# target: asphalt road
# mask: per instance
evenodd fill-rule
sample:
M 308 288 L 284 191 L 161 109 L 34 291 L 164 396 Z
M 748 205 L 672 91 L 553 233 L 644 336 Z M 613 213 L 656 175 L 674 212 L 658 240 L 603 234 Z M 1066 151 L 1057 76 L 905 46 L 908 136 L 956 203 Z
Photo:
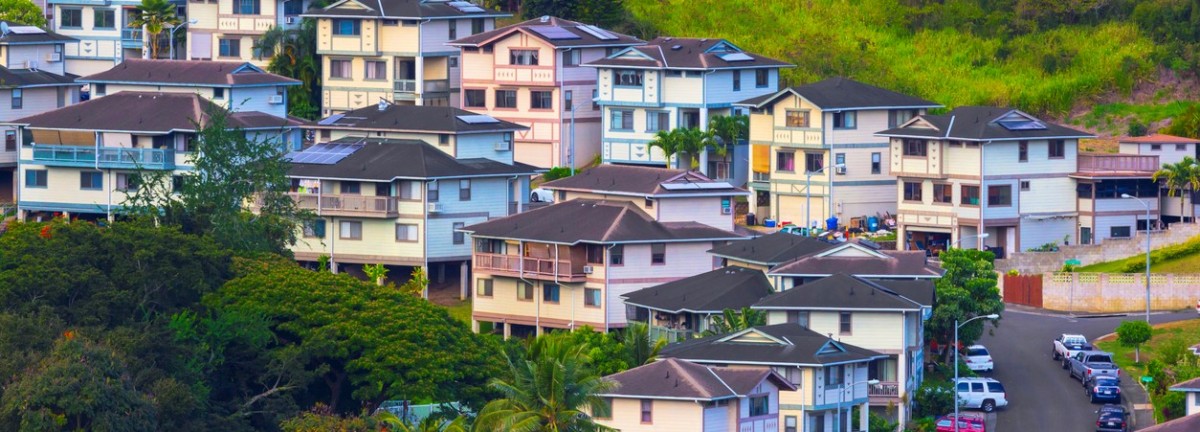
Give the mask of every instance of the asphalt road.
M 1004 314 L 999 326 L 991 335 L 986 333 L 979 343 L 988 347 L 993 357 L 996 370 L 989 375 L 1005 385 L 1009 405 L 988 419 L 995 422 L 995 428 L 989 427 L 989 431 L 1002 432 L 1019 432 L 1032 431 L 1081 432 L 1094 431 L 1097 405 L 1092 405 L 1086 397 L 1080 383 L 1072 379 L 1051 356 L 1052 340 L 1060 333 L 1076 333 L 1085 335 L 1090 340 L 1112 332 L 1122 320 L 1137 319 L 1138 316 L 1101 317 L 1091 318 L 1052 315 L 1016 310 L 1010 307 Z M 1122 374 L 1123 403 L 1133 412 L 1133 404 L 1146 404 L 1146 395 L 1129 377 Z M 1186 312 L 1155 314 L 1151 316 L 1152 324 L 1198 318 L 1195 310 Z M 1130 431 L 1150 426 L 1153 421 L 1149 411 L 1139 410 Z

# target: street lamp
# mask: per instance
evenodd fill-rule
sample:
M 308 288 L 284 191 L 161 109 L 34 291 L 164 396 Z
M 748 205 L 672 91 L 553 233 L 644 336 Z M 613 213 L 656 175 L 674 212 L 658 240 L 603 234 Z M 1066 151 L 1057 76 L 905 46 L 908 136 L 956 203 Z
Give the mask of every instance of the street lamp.
M 1146 310 L 1145 319 L 1148 324 L 1150 321 L 1150 310 L 1151 306 L 1150 287 L 1151 259 L 1151 238 L 1150 234 L 1151 220 L 1151 206 L 1145 201 L 1127 194 L 1122 194 L 1120 198 L 1132 199 L 1136 200 L 1146 208 L 1146 251 L 1145 280 L 1146 302 Z
M 953 245 L 961 245 L 962 240 L 973 238 L 985 239 L 990 237 L 990 233 L 984 233 L 960 237 L 960 239 L 956 241 Z M 977 248 L 972 248 L 975 249 Z
M 837 408 L 837 427 L 834 432 L 841 432 L 843 423 L 841 415 L 841 410 L 845 397 L 845 387 L 839 391 L 839 400 Z M 856 385 L 865 383 L 870 386 L 875 386 L 881 382 L 877 379 L 867 379 L 869 380 L 850 383 L 848 386 L 852 392 Z
M 182 23 L 178 25 L 173 25 L 169 27 L 170 31 L 170 59 L 173 60 L 175 59 L 175 49 L 174 51 L 175 43 L 174 34 L 176 30 L 180 29 L 190 24 L 194 24 L 198 23 L 198 19 L 193 19 L 186 22 Z
M 815 174 L 819 174 L 825 171 L 828 167 L 826 166 L 814 171 L 806 171 L 806 209 L 805 232 L 811 236 L 811 177 Z M 839 169 L 843 169 L 847 166 L 844 164 L 836 164 L 832 167 Z M 830 201 L 832 202 L 832 194 L 829 194 Z M 830 181 L 830 185 L 832 185 L 832 178 Z
M 954 342 L 952 349 L 954 350 L 954 360 L 953 364 L 954 374 L 954 379 L 953 383 L 954 389 L 954 418 L 953 423 L 955 432 L 959 432 L 959 394 L 958 390 L 959 368 L 959 329 L 972 321 L 979 319 L 989 319 L 994 320 L 999 318 L 999 314 L 989 314 L 991 315 L 978 316 L 971 318 L 960 324 L 957 318 L 955 319 Z

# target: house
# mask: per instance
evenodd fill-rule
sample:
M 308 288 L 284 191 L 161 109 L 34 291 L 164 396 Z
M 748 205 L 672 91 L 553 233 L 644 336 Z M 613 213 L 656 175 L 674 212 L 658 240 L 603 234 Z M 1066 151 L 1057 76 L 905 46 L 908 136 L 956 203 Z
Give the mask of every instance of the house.
M 1181 162 L 1184 157 L 1197 158 L 1200 154 L 1200 140 L 1157 133 L 1140 137 L 1123 137 L 1119 139 L 1119 153 L 1125 155 L 1135 155 L 1158 156 L 1158 168 L 1165 164 L 1175 164 Z M 1161 201 L 1162 221 L 1172 223 L 1181 221 L 1192 222 L 1197 213 L 1195 191 L 1187 192 L 1181 195 L 1170 196 L 1164 191 Z
M 761 219 L 769 218 L 779 221 L 796 221 L 799 226 L 823 226 L 826 219 L 833 216 L 843 219 L 867 215 L 896 213 L 896 178 L 889 172 L 890 146 L 887 139 L 875 136 L 873 132 L 894 127 L 941 105 L 926 100 L 841 77 L 834 77 L 741 101 L 734 105 L 750 109 L 750 156 L 746 162 L 752 174 L 750 209 Z
M 836 334 L 837 340 L 877 352 L 886 356 L 872 360 L 868 367 L 868 379 L 879 380 L 879 384 L 870 389 L 870 405 L 884 415 L 891 406 L 902 427 L 911 414 L 913 395 L 922 382 L 924 365 L 923 344 L 924 321 L 932 314 L 934 287 L 933 280 L 875 280 L 839 273 L 761 299 L 751 307 L 767 313 L 767 324 L 798 324 L 819 334 Z
M 622 295 L 645 287 L 688 277 L 712 269 L 712 262 L 704 252 L 717 244 L 742 239 L 736 233 L 697 222 L 657 220 L 636 203 L 626 200 L 603 200 L 578 198 L 526 212 L 469 226 L 460 231 L 470 234 L 474 244 L 472 272 L 474 280 L 472 322 L 478 332 L 481 322 L 488 322 L 506 336 L 540 334 L 547 329 L 571 329 L 586 325 L 601 331 L 627 326 L 627 314 Z
M 327 116 L 371 105 L 383 100 L 399 104 L 442 106 L 457 106 L 461 74 L 459 50 L 446 42 L 495 29 L 495 19 L 511 15 L 486 9 L 468 1 L 432 0 L 385 0 L 361 2 L 356 0 L 338 0 L 324 7 L 308 10 L 303 17 L 316 19 L 317 30 L 316 52 L 320 56 L 322 75 L 322 115 Z
M 885 358 L 883 354 L 840 341 L 793 323 L 785 323 L 751 328 L 731 334 L 694 339 L 669 345 L 662 350 L 660 357 L 677 359 L 705 365 L 739 368 L 768 366 L 798 389 L 794 392 L 781 392 L 779 398 L 779 422 L 785 430 L 816 431 L 841 430 L 865 430 L 868 414 L 870 365 L 872 361 Z M 859 409 L 859 426 L 850 428 L 851 410 Z
M 733 243 L 712 249 L 708 252 L 718 259 L 721 266 L 737 266 L 755 269 L 765 273 L 777 265 L 833 248 L 835 244 L 806 236 L 801 236 L 783 232 L 776 232 L 771 234 L 755 237 L 745 241 Z
M 1160 190 L 1160 184 L 1151 178 L 1160 166 L 1158 155 L 1113 154 L 1105 153 L 1079 153 L 1078 158 L 1078 170 L 1070 176 L 1076 183 L 1078 218 L 1078 232 L 1074 239 L 1079 244 L 1094 244 L 1109 238 L 1130 238 L 1137 232 L 1145 232 L 1147 222 L 1145 207 L 1149 205 L 1151 229 L 1158 228 L 1158 222 L 1164 204 L 1174 204 L 1175 215 L 1179 215 L 1179 197 L 1173 200 Z M 1058 240 L 1066 243 L 1072 237 L 1070 232 L 1059 232 L 1063 237 Z M 1036 247 L 1042 244 L 1031 244 L 1026 247 Z M 1130 199 L 1126 195 L 1137 199 Z
M 1189 414 L 1189 415 L 1142 429 L 1138 429 L 1138 432 L 1188 432 L 1200 430 L 1200 414 Z M 1191 409 L 1189 404 L 1189 410 Z
M 515 133 L 527 129 L 521 125 L 451 107 L 416 106 L 382 102 L 369 106 L 330 116 L 304 127 L 313 135 L 314 142 L 325 143 L 348 137 L 372 137 L 419 140 L 427 143 L 455 158 L 486 158 L 510 164 L 514 162 L 512 148 Z M 522 191 L 523 197 L 528 197 L 528 184 L 524 184 Z
M 1011 108 L 963 106 L 942 115 L 921 115 L 876 135 L 890 139 L 890 172 L 898 178 L 897 197 L 898 246 L 903 250 L 923 249 L 933 253 L 952 246 L 989 247 L 1001 259 L 1011 253 L 1070 238 L 1080 238 L 1077 202 L 1062 199 L 1076 191 L 1076 182 L 1070 177 L 1078 168 L 1078 140 L 1093 135 L 1041 120 L 1029 114 Z
M 706 131 L 710 117 L 734 114 L 734 103 L 758 96 L 775 93 L 779 87 L 779 69 L 794 66 L 785 62 L 746 52 L 732 43 L 722 39 L 706 39 L 659 37 L 641 46 L 627 48 L 584 65 L 595 68 L 598 73 L 598 93 L 594 99 L 603 110 L 602 133 L 602 158 L 605 163 L 663 165 L 667 160 L 661 149 L 649 146 L 656 132 L 680 128 L 698 128 Z M 700 158 L 700 171 L 711 178 L 733 180 L 735 185 L 745 184 L 746 175 L 741 164 L 734 164 L 739 158 L 736 149 L 731 156 L 721 157 L 702 151 Z
M 622 296 L 629 311 L 628 319 L 647 323 L 651 339 L 664 338 L 671 341 L 686 340 L 711 328 L 712 316 L 720 316 L 727 309 L 739 310 L 752 305 L 775 292 L 764 272 L 744 267 L 723 267 L 693 276 L 631 292 Z
M 597 105 L 590 103 L 597 88 L 596 71 L 581 65 L 602 58 L 620 49 L 642 44 L 641 40 L 586 24 L 548 16 L 526 21 L 452 41 L 449 45 L 461 48 L 463 69 L 461 96 L 462 107 L 530 127 L 517 135 L 515 153 L 518 161 L 545 168 L 573 165 L 578 168 L 588 165 L 599 153 L 601 113 Z
M 110 0 L 101 2 L 86 0 L 47 0 L 48 6 L 53 8 L 53 32 L 75 39 L 66 43 L 62 55 L 67 73 L 84 76 L 107 70 L 126 59 L 146 57 L 145 51 L 150 36 L 144 34 L 142 28 L 131 27 L 131 23 L 137 20 L 139 0 Z
M 7 122 L 77 103 L 79 99 L 78 86 L 74 83 L 76 76 L 66 73 L 62 56 L 64 46 L 73 39 L 37 27 L 20 25 L 13 22 L 0 20 L 0 123 Z M 0 124 L 0 135 L 3 135 L 3 145 L 0 149 L 0 203 L 10 203 L 15 200 L 17 182 L 15 177 L 18 158 L 18 128 Z
M 137 174 L 140 169 L 170 173 L 177 188 L 192 168 L 198 128 L 208 124 L 212 114 L 224 109 L 196 93 L 122 91 L 118 93 L 13 121 L 8 124 L 21 127 L 21 133 L 17 134 L 20 147 L 18 213 L 21 218 L 36 218 L 56 213 L 86 219 L 112 218 L 123 210 L 127 198 L 138 186 Z M 282 151 L 285 141 L 298 136 L 300 122 L 252 111 L 228 113 L 227 127 L 242 129 L 251 139 L 277 141 Z
M 780 394 L 797 391 L 797 387 L 767 367 L 713 367 L 671 358 L 659 361 L 604 377 L 615 384 L 615 389 L 599 395 L 609 407 L 609 414 L 605 417 L 593 415 L 596 423 L 621 431 L 632 432 L 637 431 L 654 432 L 664 430 L 706 432 L 736 432 L 741 431 L 780 432 L 779 417 Z
M 768 273 L 774 285 L 782 291 L 839 273 L 849 273 L 859 277 L 875 280 L 933 280 L 941 277 L 942 271 L 931 265 L 922 251 L 899 251 L 879 250 L 864 243 L 853 241 L 840 244 L 828 249 L 775 266 Z
M 249 62 L 259 67 L 266 67 L 274 53 L 274 47 L 258 47 L 258 39 L 271 28 L 298 29 L 301 23 L 301 15 L 311 6 L 312 0 L 219 0 L 204 2 L 191 1 L 187 3 L 187 17 L 196 22 L 186 27 L 187 37 L 186 60 L 209 60 Z M 176 57 L 185 57 L 181 51 Z
M 1200 413 L 1200 378 L 1194 378 L 1192 379 L 1178 383 L 1170 387 L 1171 391 L 1185 392 L 1186 396 L 1186 412 L 1188 416 L 1193 416 Z

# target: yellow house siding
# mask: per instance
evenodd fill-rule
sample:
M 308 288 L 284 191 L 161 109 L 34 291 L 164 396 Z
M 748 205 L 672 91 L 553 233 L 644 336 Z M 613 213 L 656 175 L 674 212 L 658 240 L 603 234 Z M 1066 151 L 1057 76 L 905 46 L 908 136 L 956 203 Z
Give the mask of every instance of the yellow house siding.
M 654 400 L 652 408 L 653 423 L 643 424 L 641 420 L 641 399 L 613 398 L 612 419 L 598 419 L 597 423 L 614 428 L 623 432 L 698 432 L 703 430 L 703 407 L 695 402 L 687 401 Z
M 420 51 L 418 43 L 419 39 L 419 27 L 412 25 L 407 26 L 402 24 L 395 25 L 379 25 L 380 50 L 389 53 L 405 53 L 409 55 L 417 53 Z M 364 21 L 364 34 L 366 31 L 366 21 Z
M 903 315 L 899 312 L 851 312 L 851 334 L 840 334 L 839 312 L 819 312 L 815 311 L 810 314 L 809 321 L 809 328 L 820 334 L 832 333 L 837 340 L 860 347 L 875 350 L 903 350 Z
M 518 324 L 527 325 L 540 324 L 545 327 L 565 328 L 574 322 L 576 326 L 589 325 L 603 328 L 605 308 L 604 301 L 603 282 L 591 282 L 568 284 L 560 284 L 559 303 L 552 303 L 543 301 L 543 286 L 555 282 L 529 279 L 533 284 L 533 298 L 529 300 L 519 300 L 517 288 L 522 282 L 517 278 L 493 275 L 484 271 L 474 271 L 472 288 L 474 299 L 472 312 L 476 320 L 489 321 L 495 320 L 494 316 L 507 316 L 517 318 Z M 584 288 L 601 289 L 602 307 L 591 307 L 584 304 Z M 493 295 L 489 297 L 480 295 L 477 289 L 480 280 L 491 279 L 493 284 Z

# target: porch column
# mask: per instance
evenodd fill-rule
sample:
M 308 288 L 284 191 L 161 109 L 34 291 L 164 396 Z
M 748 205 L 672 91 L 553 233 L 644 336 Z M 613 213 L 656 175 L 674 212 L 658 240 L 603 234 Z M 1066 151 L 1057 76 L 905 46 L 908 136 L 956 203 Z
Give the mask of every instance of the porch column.
M 472 332 L 478 334 L 480 330 L 480 324 L 478 320 L 472 318 L 471 321 L 471 326 Z
M 460 300 L 464 301 L 468 298 L 469 294 L 468 290 L 469 284 L 469 274 L 468 276 L 469 267 L 468 265 L 469 261 L 463 261 L 460 266 Z
M 414 70 L 415 86 L 414 91 L 416 96 L 415 103 L 417 105 L 424 105 L 423 101 L 424 91 L 424 75 L 423 71 L 424 61 L 424 57 L 417 55 L 419 56 L 414 57 Z
M 706 176 L 710 175 L 707 170 L 708 156 L 708 149 L 707 148 L 700 150 L 699 159 L 699 171 Z M 708 108 L 702 106 L 699 113 L 699 123 L 698 128 L 702 131 L 707 131 L 708 127 L 707 123 L 708 117 Z
M 498 325 L 502 327 L 503 331 L 503 339 L 506 340 L 510 339 L 511 335 L 511 325 L 505 322 L 495 323 L 492 325 Z
M 868 431 L 869 409 L 869 403 L 864 403 L 860 406 L 860 410 L 859 423 L 858 430 L 864 431 Z
M 446 264 L 442 264 L 438 265 L 439 270 L 437 276 L 437 283 L 441 284 L 445 282 L 445 280 Z

